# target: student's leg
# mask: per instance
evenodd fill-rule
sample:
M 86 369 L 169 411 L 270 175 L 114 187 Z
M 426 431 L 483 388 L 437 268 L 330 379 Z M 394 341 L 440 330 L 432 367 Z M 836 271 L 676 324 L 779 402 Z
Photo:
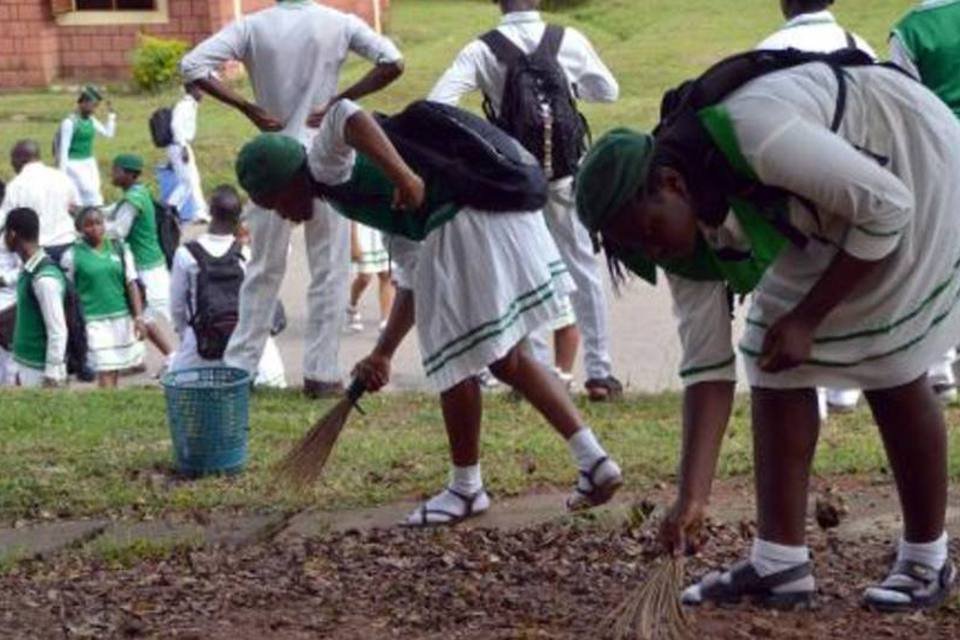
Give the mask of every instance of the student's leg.
M 278 293 L 286 269 L 292 225 L 272 212 L 250 204 L 244 215 L 251 237 L 251 257 L 240 293 L 238 324 L 228 344 L 224 357 L 225 364 L 245 370 L 255 376 L 270 330 Z
M 169 273 L 164 265 L 157 268 L 139 272 L 139 277 L 144 286 L 146 307 L 144 314 L 148 339 L 166 359 L 165 365 L 169 366 L 169 357 L 173 352 L 173 345 L 158 325 L 161 319 L 171 323 L 170 300 L 170 280 Z
M 947 434 L 943 413 L 927 377 L 922 377 L 902 387 L 867 392 L 866 396 L 879 428 L 897 485 L 904 522 L 904 530 L 898 553 L 898 562 L 918 563 L 933 570 L 932 579 L 947 566 L 947 537 L 945 530 L 948 479 L 947 470 Z M 925 582 L 911 577 L 906 569 L 896 566 L 881 587 L 869 589 L 866 595 L 868 602 L 881 608 L 883 604 L 909 606 L 914 599 L 903 593 L 882 586 L 915 588 Z
M 349 221 L 322 201 L 314 201 L 314 218 L 305 224 L 305 234 L 311 278 L 307 296 L 308 312 L 304 357 L 304 378 L 318 383 L 338 385 L 342 380 L 338 360 L 342 314 L 348 300 L 349 262 Z
M 482 395 L 478 380 L 472 377 L 441 393 L 440 400 L 451 453 L 451 474 L 449 483 L 445 489 L 412 512 L 404 522 L 410 526 L 422 526 L 454 523 L 487 510 L 491 500 L 484 490 L 479 463 L 480 436 L 482 413 Z
M 370 274 L 364 273 L 357 273 L 354 278 L 353 282 L 351 286 L 349 304 L 350 308 L 354 308 L 358 305 L 360 298 L 370 283 L 371 278 Z
M 572 455 L 580 471 L 580 476 L 575 492 L 567 502 L 568 509 L 577 510 L 601 504 L 609 500 L 623 482 L 620 468 L 607 454 L 590 428 L 585 425 L 579 413 L 559 379 L 518 345 L 511 349 L 505 357 L 490 365 L 490 372 L 504 383 L 514 388 L 543 415 L 550 424 L 567 442 Z
M 580 342 L 580 332 L 575 324 L 572 324 L 554 331 L 554 340 L 555 360 L 556 366 L 563 374 L 570 374 L 574 368 L 577 353 Z
M 209 219 L 208 207 L 203 193 L 198 164 L 195 153 L 190 145 L 185 145 L 189 156 L 189 163 L 187 169 L 187 178 L 190 188 L 190 195 L 194 208 L 194 216 L 204 221 Z
M 386 321 L 390 313 L 395 295 L 395 288 L 392 281 L 390 271 L 383 271 L 378 273 L 379 287 L 379 304 L 381 321 Z

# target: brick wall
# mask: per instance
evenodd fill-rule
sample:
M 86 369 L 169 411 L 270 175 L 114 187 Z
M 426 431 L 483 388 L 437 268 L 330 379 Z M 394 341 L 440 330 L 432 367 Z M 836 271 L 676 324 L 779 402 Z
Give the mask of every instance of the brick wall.
M 47 85 L 57 79 L 96 80 L 113 80 L 129 78 L 129 56 L 139 32 L 196 43 L 234 18 L 235 7 L 234 0 L 168 0 L 169 20 L 164 24 L 101 26 L 56 26 L 48 0 L 0 0 L 0 56 L 0 89 L 14 89 Z M 371 0 L 319 0 L 324 3 L 348 11 L 353 11 L 371 22 L 373 18 Z M 276 0 L 241 0 L 242 12 L 250 13 L 273 5 Z M 380 0 L 384 11 L 389 7 L 389 0 Z

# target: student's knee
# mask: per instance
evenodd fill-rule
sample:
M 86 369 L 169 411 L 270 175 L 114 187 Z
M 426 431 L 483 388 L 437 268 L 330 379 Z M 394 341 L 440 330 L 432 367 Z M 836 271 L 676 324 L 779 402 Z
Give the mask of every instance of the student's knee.
M 519 347 L 513 347 L 505 356 L 488 366 L 490 371 L 498 380 L 507 384 L 511 384 L 518 374 L 522 359 L 524 355 L 522 351 Z
M 369 284 L 371 278 L 369 274 L 363 273 L 358 273 L 355 277 L 355 285 L 365 287 Z

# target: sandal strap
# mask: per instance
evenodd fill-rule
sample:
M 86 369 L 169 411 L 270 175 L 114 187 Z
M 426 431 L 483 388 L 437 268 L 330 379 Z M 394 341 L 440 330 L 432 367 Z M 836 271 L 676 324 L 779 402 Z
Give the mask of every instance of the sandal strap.
M 464 503 L 465 511 L 462 516 L 455 516 L 458 518 L 467 518 L 473 515 L 474 507 L 476 500 L 486 491 L 482 488 L 473 494 L 465 494 L 457 491 L 447 486 L 446 491 L 459 499 Z M 437 512 L 442 510 L 433 510 Z
M 709 600 L 740 595 L 766 595 L 776 588 L 807 577 L 812 574 L 812 563 L 807 562 L 767 576 L 760 576 L 753 565 L 749 560 L 743 560 L 729 568 L 730 582 L 723 581 L 718 577 L 714 582 L 702 586 L 701 593 L 703 598 Z
M 584 495 L 590 495 L 597 489 L 597 485 L 594 479 L 595 475 L 601 466 L 609 460 L 609 456 L 604 455 L 597 459 L 592 465 L 589 470 L 580 470 L 580 476 L 587 481 L 589 488 L 586 492 L 578 487 L 575 489 L 580 493 Z
M 925 586 L 928 586 L 939 581 L 943 572 L 935 569 L 931 566 L 920 562 L 905 560 L 899 560 L 894 565 L 890 573 L 891 576 L 900 575 L 907 577 Z M 897 590 L 890 586 L 889 590 Z M 881 587 L 887 590 L 888 587 Z

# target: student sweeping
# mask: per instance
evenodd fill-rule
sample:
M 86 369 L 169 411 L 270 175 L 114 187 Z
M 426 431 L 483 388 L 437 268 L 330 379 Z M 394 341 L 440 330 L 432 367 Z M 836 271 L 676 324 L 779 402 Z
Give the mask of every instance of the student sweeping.
M 86 86 L 79 95 L 75 112 L 62 121 L 58 133 L 56 148 L 58 167 L 72 179 L 79 193 L 81 206 L 99 206 L 103 204 L 100 175 L 94 151 L 95 136 L 98 134 L 111 139 L 116 133 L 116 115 L 108 101 L 108 117 L 105 126 L 94 115 L 102 99 L 102 95 L 92 86 Z
M 359 300 L 375 275 L 378 283 L 378 299 L 380 314 L 380 330 L 384 329 L 392 305 L 395 291 L 391 280 L 389 253 L 386 248 L 380 231 L 358 223 L 351 223 L 351 258 L 354 274 L 347 311 L 348 328 L 352 331 L 363 331 L 362 318 L 358 308 Z
M 16 254 L 23 265 L 17 281 L 16 317 L 12 348 L 13 358 L 17 366 L 17 383 L 24 387 L 53 387 L 65 384 L 67 375 L 66 367 L 67 329 L 64 306 L 65 294 L 65 280 L 62 272 L 39 245 L 39 217 L 32 209 L 18 208 L 9 212 L 4 225 L 4 243 L 8 250 Z
M 106 237 L 104 217 L 99 208 L 87 207 L 76 216 L 76 225 L 81 237 L 63 256 L 61 266 L 75 286 L 85 316 L 89 363 L 97 375 L 98 385 L 103 388 L 117 388 L 120 371 L 140 366 L 144 356 L 143 338 L 147 334 L 143 318 L 143 309 L 133 255 L 121 241 Z
M 539 13 L 540 0 L 496 0 L 504 15 L 498 27 L 465 46 L 428 96 L 430 100 L 455 105 L 465 96 L 479 90 L 485 95 L 485 111 L 494 122 L 528 145 L 549 169 L 550 195 L 544 214 L 548 228 L 577 287 L 571 295 L 573 312 L 568 313 L 566 325 L 552 327 L 558 356 L 555 363 L 567 382 L 582 334 L 586 377 L 585 387 L 591 400 L 605 401 L 622 395 L 622 385 L 612 374 L 606 301 L 601 268 L 588 234 L 576 217 L 572 178 L 588 137 L 585 122 L 577 111 L 575 101 L 614 102 L 620 93 L 618 83 L 588 40 L 578 30 L 546 24 Z M 551 87 L 538 97 L 523 90 L 529 74 L 514 71 L 523 68 L 528 58 L 541 57 L 535 68 L 553 70 L 544 74 L 546 81 L 538 86 Z M 530 337 L 541 361 L 549 361 L 544 337 L 538 333 Z M 530 118 L 531 109 L 539 114 L 542 101 L 550 104 L 549 116 L 540 121 Z M 545 130 L 553 132 L 547 145 Z M 539 100 L 535 105 L 525 102 L 531 99 Z M 561 82 L 550 82 L 558 76 Z
M 240 289 L 245 275 L 249 252 L 239 234 L 243 202 L 236 190 L 228 185 L 220 185 L 213 191 L 209 207 L 211 221 L 207 233 L 179 248 L 174 256 L 171 278 L 171 308 L 174 327 L 181 342 L 171 361 L 171 372 L 192 368 L 223 366 L 223 354 L 238 318 Z M 255 380 L 255 385 L 282 388 L 286 386 L 284 367 L 274 339 L 268 337 Z
M 309 151 L 293 140 L 278 135 L 264 134 L 243 147 L 236 166 L 241 185 L 264 207 L 296 222 L 312 215 L 314 199 L 324 192 L 338 211 L 389 227 L 401 214 L 391 208 L 390 196 L 417 221 L 428 220 L 438 222 L 421 242 L 393 235 L 390 248 L 396 260 L 397 297 L 386 328 L 371 355 L 358 364 L 354 373 L 371 392 L 381 389 L 390 379 L 390 361 L 403 338 L 415 324 L 428 381 L 438 391 L 451 448 L 453 466 L 449 485 L 409 515 L 405 522 L 412 526 L 451 524 L 486 511 L 491 504 L 480 474 L 479 456 L 482 397 L 477 375 L 485 368 L 525 396 L 566 440 L 582 475 L 567 505 L 571 509 L 586 508 L 607 501 L 622 483 L 620 468 L 608 457 L 556 378 L 517 346 L 525 335 L 558 317 L 560 300 L 572 284 L 539 212 L 522 211 L 490 213 L 456 205 L 447 185 L 432 179 L 426 184 L 413 172 L 373 118 L 346 99 L 331 106 Z
M 838 68 L 814 62 L 759 77 L 710 105 L 701 105 L 692 89 L 684 100 L 665 100 L 666 117 L 654 137 L 621 128 L 599 140 L 579 171 L 577 202 L 585 224 L 596 233 L 610 256 L 653 282 L 658 264 L 668 273 L 683 347 L 684 431 L 678 498 L 662 530 L 669 548 L 682 551 L 687 537 L 701 522 L 733 400 L 735 373 L 727 288 L 754 293 L 740 349 L 751 385 L 758 532 L 748 559 L 695 584 L 684 593 L 684 602 L 757 600 L 770 605 L 807 604 L 816 590 L 805 534 L 808 481 L 819 428 L 814 387 L 863 388 L 884 442 L 900 497 L 905 527 L 889 577 L 865 592 L 866 604 L 881 610 L 910 610 L 936 606 L 946 598 L 955 580 L 944 525 L 947 491 L 946 433 L 943 415 L 926 377 L 927 368 L 960 336 L 960 217 L 960 181 L 942 178 L 960 174 L 960 124 L 934 95 L 900 71 L 868 64 Z
M 153 199 L 148 188 L 139 181 L 143 168 L 143 158 L 132 154 L 120 154 L 113 160 L 112 183 L 123 191 L 123 197 L 116 207 L 107 230 L 111 236 L 121 240 L 129 247 L 134 259 L 137 277 L 144 288 L 145 303 L 144 320 L 147 336 L 165 359 L 164 367 L 169 365 L 169 358 L 173 351 L 169 341 L 157 324 L 160 319 L 171 322 L 170 303 L 170 276 L 158 238 Z

